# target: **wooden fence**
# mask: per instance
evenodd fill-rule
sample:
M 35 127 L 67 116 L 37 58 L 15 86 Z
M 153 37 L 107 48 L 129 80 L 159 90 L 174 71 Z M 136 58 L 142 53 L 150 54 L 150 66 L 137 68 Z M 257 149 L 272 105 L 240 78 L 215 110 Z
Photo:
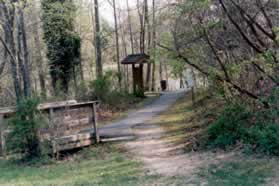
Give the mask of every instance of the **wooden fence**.
M 98 101 L 81 103 L 76 103 L 74 100 L 69 102 L 61 102 L 53 104 L 48 104 L 40 105 L 37 109 L 41 112 L 45 119 L 46 120 L 41 122 L 46 122 L 47 126 L 40 129 L 39 134 L 40 140 L 49 140 L 52 145 L 53 153 L 58 153 L 61 151 L 88 146 L 94 143 L 99 143 L 100 138 L 98 131 L 98 125 L 97 110 L 99 103 Z M 15 115 L 15 108 L 9 108 L 0 110 L 0 154 L 5 155 L 5 139 L 9 131 L 9 130 L 4 123 L 10 118 Z

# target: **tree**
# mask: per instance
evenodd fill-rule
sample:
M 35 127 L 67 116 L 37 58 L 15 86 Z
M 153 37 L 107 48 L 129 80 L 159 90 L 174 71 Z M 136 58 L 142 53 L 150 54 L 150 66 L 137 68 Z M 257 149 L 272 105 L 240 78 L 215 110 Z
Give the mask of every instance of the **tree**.
M 30 70 L 29 51 L 27 43 L 27 39 L 25 25 L 24 14 L 23 9 L 26 5 L 25 1 L 21 3 L 18 8 L 18 12 L 19 20 L 17 24 L 18 26 L 18 58 L 21 68 L 23 78 L 24 90 L 24 96 L 26 97 L 30 97 L 31 95 L 31 85 Z M 23 54 L 23 63 L 21 63 L 21 58 Z M 22 44 L 21 46 L 21 42 L 22 40 Z M 22 50 L 22 54 L 21 52 Z
M 121 88 L 122 84 L 121 86 L 121 74 L 120 59 L 119 43 L 119 34 L 118 25 L 117 16 L 116 5 L 115 0 L 112 0 L 113 7 L 114 13 L 115 30 L 115 34 L 116 50 L 116 56 L 118 71 L 118 80 L 120 88 Z
M 34 17 L 35 23 L 33 28 L 34 42 L 36 46 L 35 51 L 36 49 L 36 54 L 35 58 L 37 66 L 37 70 L 39 79 L 41 92 L 41 96 L 44 98 L 46 98 L 47 94 L 46 85 L 45 75 L 45 71 L 43 65 L 44 62 L 43 51 L 41 39 L 39 32 L 39 19 L 35 18 Z
M 102 54 L 101 31 L 100 26 L 99 13 L 99 9 L 98 0 L 94 0 L 95 19 L 95 39 L 96 57 L 96 70 L 97 78 L 101 78 L 103 75 L 102 58 Z
M 149 10 L 148 1 L 146 0 L 144 0 L 144 24 L 145 26 L 143 27 L 147 27 L 147 53 L 150 54 L 151 46 L 151 27 L 149 19 Z M 151 65 L 150 60 L 147 65 L 146 80 L 146 87 L 147 85 L 146 89 L 150 89 L 151 75 L 151 69 L 152 63 Z M 145 41 L 145 38 L 144 39 Z
M 131 17 L 130 13 L 129 0 L 126 0 L 127 8 L 128 17 L 128 21 L 129 33 L 130 37 L 131 51 L 133 55 L 134 53 L 134 41 L 132 28 Z
M 2 29 L 4 30 L 4 39 L 0 34 L 0 41 L 4 47 L 6 55 L 6 57 L 9 56 L 9 61 L 11 65 L 12 76 L 14 87 L 17 103 L 22 97 L 22 89 L 20 80 L 19 75 L 22 75 L 24 82 L 24 96 L 30 96 L 31 91 L 30 89 L 31 87 L 30 76 L 28 73 L 28 57 L 25 28 L 24 21 L 24 17 L 23 13 L 21 9 L 23 4 L 16 5 L 17 1 L 0 1 L 0 10 L 3 14 L 0 14 L 1 22 Z M 15 30 L 15 20 L 16 16 L 20 16 L 17 22 L 17 33 L 18 53 L 16 47 Z M 21 59 L 22 55 L 21 51 L 22 47 L 21 43 L 23 42 L 23 48 L 25 56 L 23 64 L 22 57 Z M 20 69 L 21 74 L 18 74 L 18 67 L 20 65 Z M 25 4 L 25 2 L 22 3 Z
M 140 0 L 137 0 L 137 7 L 139 19 L 140 25 L 140 37 L 139 41 L 140 45 L 139 48 L 140 46 L 140 53 L 145 53 L 145 23 L 144 18 L 145 8 L 145 4 L 141 5 L 141 4 Z
M 257 84 L 261 79 L 265 79 L 266 85 L 262 87 L 262 91 L 268 87 L 273 87 L 278 84 L 278 69 L 278 64 L 277 60 L 278 52 L 278 44 L 274 36 L 273 31 L 276 26 L 276 22 L 271 20 L 279 17 L 273 13 L 276 2 L 251 1 L 245 0 L 240 2 L 219 0 L 214 2 L 202 1 L 190 1 L 182 1 L 180 6 L 178 6 L 179 13 L 176 19 L 173 33 L 174 49 L 171 49 L 177 57 L 181 59 L 200 73 L 206 76 L 215 83 L 217 82 L 219 89 L 223 84 L 225 90 L 227 86 L 230 93 L 240 98 L 250 98 L 254 100 L 261 101 L 266 107 L 268 104 L 260 99 L 263 95 L 259 94 L 255 89 L 259 89 Z M 271 19 L 271 15 L 276 16 Z
M 80 62 L 80 50 L 81 42 L 80 38 L 74 31 L 74 27 L 73 22 L 74 18 L 75 6 L 72 0 L 66 0 L 62 1 L 54 0 L 42 0 L 42 7 L 43 13 L 42 18 L 43 20 L 44 38 L 48 49 L 47 54 L 49 61 L 50 74 L 52 79 L 52 86 L 56 94 L 60 85 L 63 91 L 67 96 L 69 87 L 69 81 L 74 77 L 75 68 Z
M 154 58 L 152 65 L 153 63 L 152 68 L 152 91 L 155 91 L 156 81 L 156 74 L 155 76 L 156 68 L 156 45 L 157 47 L 156 40 L 156 27 L 155 10 L 155 0 L 152 0 L 152 25 L 153 23 L 152 33 L 153 45 L 152 43 L 153 51 L 153 60 Z

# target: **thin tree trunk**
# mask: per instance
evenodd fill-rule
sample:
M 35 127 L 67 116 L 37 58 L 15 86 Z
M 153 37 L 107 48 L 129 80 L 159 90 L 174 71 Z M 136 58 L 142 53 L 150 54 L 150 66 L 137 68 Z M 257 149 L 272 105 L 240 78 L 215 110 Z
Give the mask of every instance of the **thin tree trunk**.
M 95 17 L 94 8 L 94 4 L 93 0 L 91 0 L 90 6 L 89 10 L 90 9 L 91 18 L 92 24 L 92 36 L 93 34 L 92 41 L 92 47 L 93 45 L 92 50 L 93 48 L 92 55 L 92 61 L 93 63 L 93 59 L 96 58 L 96 40 L 95 42 L 96 38 L 96 34 L 95 30 L 96 32 L 95 25 Z M 90 71 L 92 72 L 92 77 L 94 80 L 94 64 L 92 63 Z M 95 69 L 97 65 L 96 63 L 95 67 Z M 96 74 L 95 75 L 96 77 Z
M 127 5 L 128 17 L 128 25 L 129 27 L 130 41 L 132 54 L 134 54 L 134 42 L 133 39 L 134 41 L 133 36 L 132 26 L 130 12 L 129 4 L 129 0 L 126 0 Z
M 31 82 L 30 73 L 31 75 L 30 68 L 29 55 L 27 41 L 25 26 L 24 17 L 24 13 L 22 9 L 20 7 L 19 9 L 19 24 L 21 29 L 22 43 L 23 54 L 24 64 L 25 77 L 24 78 L 24 90 L 26 98 L 31 96 Z
M 148 1 L 146 0 L 144 0 L 144 27 L 147 27 L 147 53 L 150 54 L 151 44 L 151 28 L 149 18 L 149 10 Z M 148 90 L 150 89 L 151 79 L 151 65 L 150 60 L 147 65 L 146 82 L 146 89 Z
M 152 3 L 152 16 L 153 28 L 152 30 L 153 34 L 152 32 L 153 42 L 153 60 L 154 58 L 153 62 L 152 75 L 152 91 L 155 91 L 156 81 L 156 73 L 155 75 L 156 69 L 156 28 L 155 11 L 155 0 L 153 0 Z
M 97 78 L 101 78 L 103 75 L 102 58 L 101 38 L 100 24 L 99 15 L 99 9 L 98 0 L 94 0 L 95 18 L 95 39 L 96 45 L 95 43 L 96 51 L 96 70 Z
M 3 73 L 8 59 L 8 54 L 7 50 L 4 50 L 3 62 L 0 64 L 0 75 Z M 8 33 L 8 31 L 5 24 L 4 28 L 5 26 L 4 31 L 4 42 L 7 43 L 9 42 Z
M 40 84 L 40 93 L 43 98 L 45 98 L 47 97 L 46 84 L 45 80 L 43 64 L 44 62 L 43 57 L 41 44 L 39 32 L 38 24 L 34 24 L 34 31 L 33 29 L 35 45 L 36 53 L 36 62 L 38 71 L 38 75 Z
M 118 82 L 121 90 L 122 85 L 121 80 L 122 79 L 121 76 L 122 76 L 120 64 L 120 58 L 119 43 L 119 38 L 118 25 L 117 16 L 116 5 L 115 0 L 111 1 L 113 2 L 114 15 L 115 27 L 115 32 L 116 48 L 116 56 L 117 60 L 118 72 Z
M 137 6 L 138 12 L 140 23 L 140 53 L 144 53 L 145 51 L 145 26 L 144 17 L 143 13 L 145 12 L 145 8 L 143 4 L 142 9 L 143 9 L 141 13 L 141 7 L 140 2 L 141 1 L 137 0 Z
M 4 30 L 7 30 L 7 37 L 9 42 L 5 44 L 5 40 L 0 36 L 0 40 L 10 57 L 11 68 L 13 81 L 17 102 L 20 100 L 21 96 L 21 89 L 20 82 L 18 78 L 18 73 L 17 64 L 15 44 L 14 39 L 14 25 L 15 9 L 14 5 L 8 5 L 3 2 L 2 3 L 2 7 L 5 17 L 6 17 L 5 28 Z
M 127 56 L 128 55 L 127 52 L 127 44 L 125 38 L 125 32 L 124 28 L 125 29 L 123 24 L 119 24 L 120 36 L 121 36 L 122 46 L 123 49 L 121 58 L 123 58 Z M 125 65 L 122 70 L 125 77 L 124 76 L 125 89 L 127 93 L 129 89 L 129 80 L 128 73 L 127 68 L 128 70 L 128 65 Z M 119 14 L 118 19 L 119 23 L 121 23 L 121 13 L 119 10 L 118 16 Z

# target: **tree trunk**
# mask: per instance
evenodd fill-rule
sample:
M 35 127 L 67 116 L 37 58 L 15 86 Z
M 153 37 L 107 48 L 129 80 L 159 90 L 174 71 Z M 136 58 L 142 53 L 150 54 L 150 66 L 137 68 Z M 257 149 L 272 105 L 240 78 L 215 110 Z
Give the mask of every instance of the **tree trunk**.
M 0 35 L 0 40 L 10 57 L 11 68 L 13 81 L 15 93 L 17 101 L 17 102 L 20 100 L 21 96 L 21 89 L 20 82 L 18 78 L 18 72 L 16 54 L 16 48 L 14 40 L 14 25 L 15 9 L 14 4 L 7 4 L 1 1 L 3 12 L 6 18 L 6 21 L 4 25 L 4 30 L 7 30 L 7 33 L 8 43 L 5 43 L 5 41 Z
M 99 16 L 99 9 L 98 0 L 94 0 L 95 18 L 95 38 L 96 56 L 96 70 L 97 78 L 101 78 L 103 75 L 102 58 L 102 54 L 101 37 L 100 23 Z
M 23 57 L 24 61 L 24 65 L 25 77 L 23 75 L 24 81 L 24 93 L 26 97 L 30 97 L 31 95 L 31 81 L 30 74 L 31 76 L 30 68 L 29 55 L 27 43 L 26 31 L 25 29 L 24 14 L 22 9 L 20 7 L 19 10 L 19 23 L 21 31 L 22 41 Z
M 35 58 L 37 66 L 38 75 L 40 84 L 40 93 L 43 98 L 45 98 L 47 97 L 46 84 L 45 80 L 43 63 L 44 63 L 43 57 L 41 44 L 38 25 L 39 24 L 35 23 L 34 26 L 33 30 L 34 36 L 36 54 L 36 58 Z M 37 19 L 36 20 L 37 22 Z
M 145 6 L 144 8 L 145 3 L 141 8 L 140 2 L 141 1 L 137 0 L 137 6 L 138 12 L 140 23 L 140 53 L 144 53 L 145 51 L 145 24 L 144 17 L 143 13 L 145 12 Z M 142 12 L 141 10 L 142 8 Z
M 149 12 L 148 1 L 146 0 L 144 0 L 144 27 L 147 27 L 147 53 L 150 54 L 151 44 L 151 28 L 149 20 Z M 150 60 L 147 65 L 146 82 L 146 89 L 148 90 L 150 89 L 151 79 L 151 65 Z
M 119 24 L 120 28 L 119 26 L 120 33 L 122 44 L 123 51 L 122 52 L 121 58 L 123 58 L 127 56 L 128 55 L 127 52 L 127 44 L 125 38 L 125 32 L 124 28 L 125 29 L 123 24 Z M 125 65 L 122 69 L 124 77 L 124 81 L 125 91 L 128 92 L 129 90 L 129 79 L 127 71 L 128 67 L 128 65 Z M 119 10 L 118 16 L 119 14 L 118 19 L 119 23 L 121 23 L 121 11 Z
M 8 59 L 8 54 L 7 50 L 4 50 L 3 62 L 0 64 L 0 75 L 3 73 Z M 4 42 L 7 44 L 9 41 L 8 35 L 8 31 L 5 25 L 4 27 Z M 1 12 L 1 8 L 0 10 Z
M 130 12 L 129 4 L 129 0 L 126 0 L 127 4 L 128 17 L 128 21 L 129 31 L 130 37 L 131 51 L 133 55 L 134 53 L 134 46 L 133 35 L 132 26 Z
M 122 85 L 121 80 L 122 79 L 121 76 L 122 76 L 120 62 L 120 58 L 119 43 L 119 38 L 118 25 L 117 16 L 116 5 L 115 0 L 111 1 L 113 2 L 114 15 L 115 27 L 115 32 L 116 48 L 116 56 L 117 60 L 118 74 L 118 81 L 120 89 L 121 89 Z
M 152 75 L 152 91 L 155 91 L 156 81 L 156 74 L 155 76 L 156 69 L 156 28 L 155 11 L 155 0 L 153 0 L 152 3 L 152 16 L 153 28 L 152 30 L 153 34 L 152 32 L 153 37 L 152 35 L 153 41 L 153 57 L 154 61 L 153 59 Z

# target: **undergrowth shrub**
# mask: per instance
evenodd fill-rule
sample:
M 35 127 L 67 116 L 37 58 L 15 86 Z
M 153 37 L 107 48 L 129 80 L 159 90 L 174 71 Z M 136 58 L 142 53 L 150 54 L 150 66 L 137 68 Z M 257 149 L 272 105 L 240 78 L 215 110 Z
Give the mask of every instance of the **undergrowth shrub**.
M 100 100 L 105 101 L 106 99 L 109 95 L 113 89 L 112 84 L 112 72 L 108 72 L 103 76 L 98 78 L 92 82 L 91 86 L 93 93 L 93 97 Z
M 248 117 L 249 119 L 250 114 L 246 109 L 244 106 L 238 104 L 234 104 L 226 107 L 223 112 L 219 117 L 208 129 L 209 145 L 213 147 L 216 147 L 225 148 L 228 146 L 235 145 L 238 140 L 242 138 L 245 133 L 245 125 L 247 125 Z
M 19 102 L 16 108 L 16 114 L 13 118 L 9 120 L 8 125 L 11 131 L 7 137 L 7 151 L 10 153 L 19 154 L 23 155 L 21 159 L 23 160 L 30 161 L 35 158 L 41 157 L 41 152 L 40 141 L 38 135 L 38 130 L 42 122 L 42 120 L 38 112 L 37 107 L 39 103 L 38 99 L 27 98 L 29 99 L 24 99 Z
M 128 93 L 123 88 L 123 90 L 119 87 L 118 86 L 118 82 L 116 78 L 115 77 L 119 76 L 111 71 L 107 71 L 104 76 L 99 78 L 95 80 L 91 83 L 91 88 L 93 99 L 97 99 L 102 101 L 104 103 L 102 104 L 107 104 L 110 106 L 121 109 L 126 107 L 128 103 L 129 104 L 132 104 L 141 99 L 136 96 Z
M 273 124 L 262 127 L 258 126 L 254 126 L 248 129 L 247 132 L 247 137 L 245 141 L 246 143 L 252 145 L 250 146 L 254 148 L 251 150 L 256 150 L 257 152 L 264 153 L 270 155 L 279 155 L 279 125 Z
M 226 148 L 239 143 L 243 144 L 251 150 L 254 151 L 271 155 L 279 155 L 279 89 L 276 88 L 270 97 L 266 99 L 270 106 L 269 108 L 263 108 L 258 110 L 254 112 L 250 111 L 244 105 L 238 104 L 231 104 L 227 106 L 215 122 L 210 125 L 207 130 L 207 144 L 209 147 L 226 149 Z

